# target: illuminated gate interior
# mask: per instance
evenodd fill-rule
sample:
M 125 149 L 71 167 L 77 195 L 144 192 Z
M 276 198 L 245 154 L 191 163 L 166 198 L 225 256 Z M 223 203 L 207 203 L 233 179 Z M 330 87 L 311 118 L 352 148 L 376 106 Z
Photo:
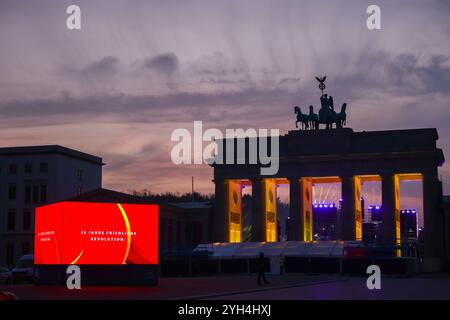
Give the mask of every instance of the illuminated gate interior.
M 369 210 L 362 207 L 363 199 L 362 185 L 366 182 L 383 182 L 383 178 L 378 175 L 363 175 L 361 176 L 353 176 L 347 179 L 347 201 L 341 198 L 339 202 L 339 209 L 340 219 L 347 219 L 341 224 L 348 225 L 346 230 L 345 225 L 339 233 L 341 239 L 363 240 L 363 210 Z M 314 240 L 313 233 L 313 196 L 316 184 L 346 183 L 339 177 L 307 177 L 293 182 L 298 183 L 299 189 L 297 196 L 290 194 L 290 201 L 299 200 L 299 217 L 302 227 L 302 241 L 309 242 Z M 390 234 L 396 245 L 401 245 L 400 216 L 400 181 L 422 181 L 422 175 L 418 173 L 412 174 L 397 174 L 390 177 L 384 183 L 384 193 L 385 201 L 384 211 L 388 211 L 389 205 L 394 213 L 392 216 L 383 215 L 383 221 L 388 222 L 391 218 L 391 231 L 388 226 L 383 228 L 384 237 Z M 288 185 L 292 182 L 285 178 L 263 179 L 259 182 L 261 189 L 263 218 L 262 223 L 264 232 L 261 241 L 274 242 L 279 240 L 278 230 L 277 185 Z M 231 180 L 226 180 L 227 200 L 227 215 L 229 219 L 229 242 L 243 242 L 243 224 L 242 191 L 243 187 L 254 187 L 249 179 Z M 347 210 L 350 209 L 350 214 L 346 215 Z M 333 198 L 333 204 L 337 201 Z
M 313 193 L 315 184 L 324 183 L 334 183 L 340 185 L 341 192 L 339 202 L 335 204 L 339 209 L 338 217 L 339 223 L 338 239 L 345 241 L 364 241 L 367 207 L 368 203 L 364 204 L 363 185 L 367 182 L 376 182 L 380 184 L 380 203 L 371 203 L 379 208 L 379 239 L 384 247 L 394 248 L 402 243 L 402 213 L 405 209 L 401 202 L 400 187 L 402 181 L 422 181 L 421 205 L 425 232 L 423 233 L 425 257 L 437 257 L 442 250 L 441 217 L 437 214 L 439 210 L 440 184 L 437 170 L 444 162 L 443 151 L 435 146 L 438 138 L 436 129 L 416 129 L 366 132 L 356 132 L 348 128 L 336 130 L 301 131 L 296 130 L 279 137 L 279 169 L 274 175 L 266 176 L 262 174 L 261 164 L 250 163 L 248 153 L 240 158 L 241 163 L 229 164 L 213 164 L 216 204 L 213 222 L 213 240 L 219 242 L 243 242 L 242 186 L 251 186 L 250 211 L 251 232 L 247 240 L 254 242 L 266 242 L 281 241 L 278 232 L 280 222 L 277 210 L 277 185 L 287 185 L 289 196 L 289 224 L 287 240 L 309 242 L 314 240 L 314 208 Z M 226 159 L 226 149 L 221 150 L 222 158 Z M 250 144 L 248 138 L 245 143 L 246 149 Z M 234 142 L 237 146 L 237 137 Z

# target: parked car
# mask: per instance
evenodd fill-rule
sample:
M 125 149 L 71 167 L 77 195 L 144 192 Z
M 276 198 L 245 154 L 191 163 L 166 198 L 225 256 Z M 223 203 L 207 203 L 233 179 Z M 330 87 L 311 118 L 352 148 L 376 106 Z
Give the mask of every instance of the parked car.
M 11 271 L 8 268 L 4 267 L 0 267 L 0 284 L 11 284 L 13 281 L 13 275 Z
M 14 282 L 27 281 L 33 281 L 34 279 L 34 256 L 33 254 L 29 254 L 21 257 L 14 268 L 12 269 L 13 279 Z

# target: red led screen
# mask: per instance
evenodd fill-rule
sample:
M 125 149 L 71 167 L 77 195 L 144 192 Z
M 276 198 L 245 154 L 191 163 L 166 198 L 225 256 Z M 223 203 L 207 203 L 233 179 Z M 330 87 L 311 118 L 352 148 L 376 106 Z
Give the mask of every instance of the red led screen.
M 158 264 L 158 205 L 75 202 L 62 202 L 37 208 L 35 222 L 35 264 Z

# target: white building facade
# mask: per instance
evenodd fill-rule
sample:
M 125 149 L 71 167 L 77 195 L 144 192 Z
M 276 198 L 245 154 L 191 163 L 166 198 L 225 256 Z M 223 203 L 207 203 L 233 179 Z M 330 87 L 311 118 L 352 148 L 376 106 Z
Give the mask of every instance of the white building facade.
M 102 159 L 98 157 L 75 150 L 56 145 L 46 146 L 14 147 L 0 148 L 0 266 L 13 266 L 20 257 L 25 254 L 34 253 L 34 209 L 39 206 L 68 199 L 75 196 L 102 187 Z

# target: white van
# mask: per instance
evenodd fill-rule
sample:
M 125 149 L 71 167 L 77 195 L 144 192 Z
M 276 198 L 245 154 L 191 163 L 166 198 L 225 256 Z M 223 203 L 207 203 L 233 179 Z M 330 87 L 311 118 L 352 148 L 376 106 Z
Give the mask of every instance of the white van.
M 12 269 L 13 279 L 15 283 L 22 281 L 33 281 L 34 279 L 34 256 L 33 254 L 29 254 L 21 257 L 14 268 Z

